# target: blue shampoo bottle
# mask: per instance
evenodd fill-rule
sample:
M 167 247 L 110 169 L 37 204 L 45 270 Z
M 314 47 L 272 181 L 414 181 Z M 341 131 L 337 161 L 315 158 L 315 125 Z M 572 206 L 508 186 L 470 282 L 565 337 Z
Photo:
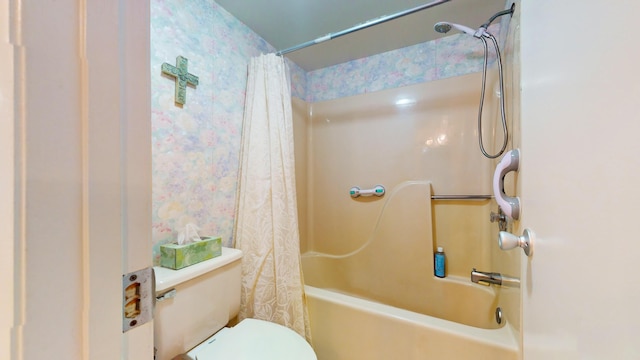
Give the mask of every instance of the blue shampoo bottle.
M 446 277 L 445 276 L 445 269 L 446 263 L 445 254 L 443 248 L 444 247 L 438 247 L 434 257 L 435 276 L 442 278 Z

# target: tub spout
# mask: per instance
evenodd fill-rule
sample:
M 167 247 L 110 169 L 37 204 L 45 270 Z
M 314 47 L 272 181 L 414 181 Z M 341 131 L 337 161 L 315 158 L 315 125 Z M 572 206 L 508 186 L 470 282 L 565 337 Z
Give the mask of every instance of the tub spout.
M 471 281 L 474 283 L 480 284 L 488 286 L 492 284 L 511 287 L 520 287 L 520 280 L 518 279 L 505 276 L 499 273 L 491 272 L 487 272 L 477 271 L 474 267 L 471 273 Z
M 474 267 L 471 273 L 471 281 L 474 283 L 485 285 L 489 286 L 491 284 L 502 285 L 502 277 L 500 273 L 487 272 L 477 271 Z

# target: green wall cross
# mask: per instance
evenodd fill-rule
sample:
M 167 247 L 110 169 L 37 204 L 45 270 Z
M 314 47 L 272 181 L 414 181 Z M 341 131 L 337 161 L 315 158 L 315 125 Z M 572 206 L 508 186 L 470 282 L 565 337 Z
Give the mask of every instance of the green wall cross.
M 199 82 L 199 78 L 196 76 L 188 72 L 188 59 L 181 56 L 176 57 L 176 67 L 168 63 L 163 63 L 161 68 L 163 73 L 176 78 L 175 91 L 175 102 L 184 105 L 186 101 L 186 92 L 187 84 L 197 86 Z

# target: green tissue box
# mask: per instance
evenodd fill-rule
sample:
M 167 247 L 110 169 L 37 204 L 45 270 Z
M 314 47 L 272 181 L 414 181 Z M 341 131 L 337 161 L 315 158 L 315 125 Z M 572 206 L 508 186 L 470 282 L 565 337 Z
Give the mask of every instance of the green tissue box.
M 183 268 L 221 255 L 221 237 L 201 237 L 201 241 L 190 243 L 191 244 L 179 245 L 174 243 L 170 244 L 161 245 L 160 250 L 161 254 L 160 263 L 162 267 L 170 268 L 175 270 Z

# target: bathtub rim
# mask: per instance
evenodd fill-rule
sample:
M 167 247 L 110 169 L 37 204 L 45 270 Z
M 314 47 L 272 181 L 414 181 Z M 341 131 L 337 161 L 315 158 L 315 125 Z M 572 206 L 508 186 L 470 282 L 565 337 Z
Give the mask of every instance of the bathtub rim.
M 416 325 L 421 325 L 444 332 L 445 333 L 458 336 L 468 340 L 487 343 L 493 346 L 518 353 L 519 347 L 517 340 L 517 335 L 508 321 L 501 327 L 494 329 L 486 329 L 474 327 L 435 317 L 418 313 L 384 304 L 371 301 L 347 295 L 329 290 L 308 285 L 304 285 L 305 293 L 307 297 L 312 297 L 331 302 L 356 310 L 361 311 L 397 321 L 404 321 Z

